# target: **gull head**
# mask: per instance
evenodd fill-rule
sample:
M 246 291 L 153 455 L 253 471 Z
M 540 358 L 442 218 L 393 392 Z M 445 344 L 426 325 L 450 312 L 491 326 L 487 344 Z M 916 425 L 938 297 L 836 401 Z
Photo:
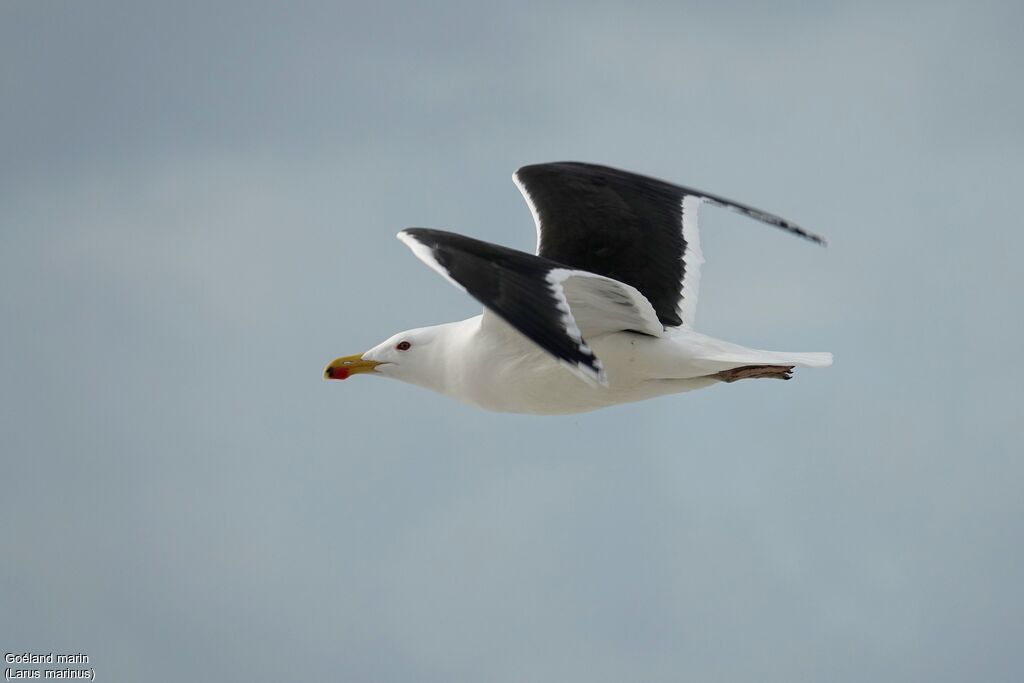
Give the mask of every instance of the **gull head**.
M 330 362 L 324 370 L 324 379 L 344 380 L 355 374 L 368 374 L 381 375 L 436 389 L 437 381 L 443 371 L 443 354 L 439 353 L 445 325 L 408 330 L 394 335 L 376 346 L 361 354 L 340 357 Z

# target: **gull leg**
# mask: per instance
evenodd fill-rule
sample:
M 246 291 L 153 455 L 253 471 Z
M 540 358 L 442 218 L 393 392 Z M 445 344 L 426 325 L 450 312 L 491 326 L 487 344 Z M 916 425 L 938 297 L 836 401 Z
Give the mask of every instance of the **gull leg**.
M 767 378 L 772 378 L 786 380 L 791 379 L 792 375 L 793 366 L 761 365 L 751 365 L 734 368 L 716 373 L 709 376 L 721 381 L 729 383 L 744 379 Z

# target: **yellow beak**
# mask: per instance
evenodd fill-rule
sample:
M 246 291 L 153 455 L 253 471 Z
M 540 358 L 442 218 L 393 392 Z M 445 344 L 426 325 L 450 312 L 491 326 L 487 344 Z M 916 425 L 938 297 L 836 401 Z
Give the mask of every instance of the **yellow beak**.
M 337 358 L 327 365 L 324 371 L 324 379 L 330 379 L 343 380 L 354 374 L 365 373 L 372 372 L 381 362 L 363 359 L 361 354 Z

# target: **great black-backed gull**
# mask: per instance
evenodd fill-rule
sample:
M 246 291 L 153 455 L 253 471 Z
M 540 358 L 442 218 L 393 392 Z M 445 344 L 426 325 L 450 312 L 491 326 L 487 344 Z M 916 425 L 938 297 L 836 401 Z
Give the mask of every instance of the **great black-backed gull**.
M 693 330 L 702 259 L 698 231 L 698 208 L 704 202 L 731 209 L 823 245 L 825 240 L 775 215 L 711 194 L 612 168 L 574 161 L 524 166 L 512 176 L 532 212 L 538 235 L 537 255 L 434 229 L 408 228 L 397 235 L 422 261 L 484 305 L 484 312 L 466 320 L 400 332 L 364 353 L 335 359 L 325 368 L 325 378 L 342 379 L 364 372 L 406 381 L 488 410 L 542 414 L 575 413 L 748 378 L 789 379 L 794 367 L 826 367 L 832 364 L 832 354 L 776 352 L 747 348 L 698 333 Z

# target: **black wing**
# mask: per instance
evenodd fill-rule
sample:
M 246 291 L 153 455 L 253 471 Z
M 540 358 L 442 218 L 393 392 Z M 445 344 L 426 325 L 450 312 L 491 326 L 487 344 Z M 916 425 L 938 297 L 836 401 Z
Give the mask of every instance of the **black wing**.
M 555 162 L 521 167 L 513 177 L 531 208 L 538 231 L 538 255 L 578 269 L 596 273 L 632 285 L 650 301 L 666 328 L 691 323 L 695 310 L 701 258 L 696 213 L 700 203 L 705 201 L 723 206 L 822 244 L 823 239 L 778 216 L 718 196 L 613 168 L 577 162 Z

